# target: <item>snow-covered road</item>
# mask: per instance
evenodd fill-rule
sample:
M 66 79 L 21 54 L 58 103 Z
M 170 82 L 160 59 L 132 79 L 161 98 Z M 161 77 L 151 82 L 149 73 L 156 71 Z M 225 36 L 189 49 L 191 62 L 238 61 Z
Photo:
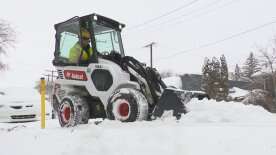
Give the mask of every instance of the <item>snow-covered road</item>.
M 240 103 L 207 101 L 208 100 L 200 101 L 193 100 L 187 105 L 190 111 L 179 121 L 175 121 L 174 118 L 169 117 L 151 122 L 146 122 L 122 123 L 115 121 L 109 121 L 107 120 L 95 126 L 95 120 L 91 120 L 89 124 L 71 128 L 60 128 L 57 120 L 47 120 L 46 129 L 40 129 L 40 122 L 13 124 L 0 123 L 0 155 L 34 155 L 38 154 L 43 155 L 80 155 L 103 154 L 108 155 L 151 154 L 167 154 L 195 155 L 202 154 L 216 154 L 225 155 L 229 154 L 240 155 L 248 154 L 253 155 L 258 155 L 262 154 L 269 155 L 276 155 L 276 115 L 268 113 L 260 107 L 256 106 L 245 106 Z

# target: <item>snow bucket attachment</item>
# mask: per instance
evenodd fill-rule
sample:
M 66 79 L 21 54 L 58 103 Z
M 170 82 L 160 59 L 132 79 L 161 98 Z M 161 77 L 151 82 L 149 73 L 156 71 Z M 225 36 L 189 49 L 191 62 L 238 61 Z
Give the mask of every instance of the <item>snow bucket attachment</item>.
M 161 117 L 165 111 L 173 111 L 173 116 L 174 116 L 178 119 L 180 119 L 181 115 L 187 113 L 185 106 L 186 103 L 189 102 L 192 96 L 192 94 L 191 92 L 187 92 L 183 90 L 171 88 L 166 88 L 163 92 L 158 102 L 157 103 L 155 108 L 153 112 L 153 118 Z

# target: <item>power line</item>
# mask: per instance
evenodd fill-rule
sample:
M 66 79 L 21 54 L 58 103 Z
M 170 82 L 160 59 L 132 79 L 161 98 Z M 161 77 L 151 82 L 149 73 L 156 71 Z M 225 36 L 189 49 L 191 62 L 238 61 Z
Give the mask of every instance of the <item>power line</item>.
M 130 30 L 138 28 L 151 23 L 160 19 L 161 18 L 163 18 L 172 14 L 175 12 L 176 12 L 184 8 L 188 7 L 192 5 L 198 1 L 200 0 L 193 0 L 193 1 L 177 8 L 165 13 L 161 15 L 148 20 L 140 24 L 138 24 L 134 26 L 128 28 L 127 30 Z
M 231 0 L 224 4 L 216 7 L 211 10 L 208 8 L 211 8 L 216 5 L 222 3 L 220 2 L 225 0 L 215 0 L 199 8 L 195 9 L 192 10 L 186 13 L 174 18 L 171 18 L 165 21 L 166 22 L 157 23 L 157 26 L 154 27 L 155 23 L 154 25 L 149 28 L 151 28 L 155 30 L 159 29 L 161 25 L 163 26 L 164 24 L 175 25 L 176 23 L 171 23 L 171 22 L 183 17 L 187 17 L 194 14 L 197 15 L 205 15 L 211 12 L 213 12 L 217 10 L 228 6 L 233 3 L 241 1 L 242 0 Z M 137 48 L 133 48 L 130 50 L 127 51 L 132 51 L 133 54 L 133 51 L 140 51 L 141 49 L 141 47 Z M 177 24 L 184 22 L 183 20 L 177 23 Z M 166 48 L 173 49 L 168 46 L 165 46 Z M 145 29 L 147 29 L 147 27 L 142 28 Z M 201 14 L 196 14 L 196 13 L 200 13 Z M 163 46 L 164 48 L 163 44 L 160 46 Z M 126 35 L 125 37 L 127 37 Z M 175 50 L 174 48 L 173 50 Z
M 276 23 L 276 20 L 269 22 L 258 26 L 250 29 L 248 29 L 244 31 L 237 33 L 225 38 L 212 42 L 200 45 L 199 47 L 195 48 L 193 48 L 185 50 L 178 52 L 166 57 L 160 58 L 159 59 L 159 60 L 164 59 L 172 58 L 172 57 L 185 53 L 200 49 L 212 46 L 228 40 L 231 40 L 232 39 L 246 34 L 257 30 L 262 28 Z
M 199 11 L 201 11 L 205 9 L 216 5 L 220 3 L 222 0 L 216 0 L 212 2 L 207 4 L 208 5 L 204 5 L 204 6 L 190 11 L 186 13 L 176 17 L 172 18 L 169 19 L 163 22 L 157 24 L 158 26 L 166 24 L 171 24 L 171 22 L 179 19 L 185 17 L 189 16 L 198 12 Z
M 188 20 L 181 20 L 181 18 L 187 17 L 191 17 L 191 21 L 193 19 L 199 19 L 194 17 L 201 17 L 202 15 L 206 15 L 210 13 L 228 6 L 232 4 L 233 3 L 240 1 L 241 0 L 230 0 L 229 2 L 222 4 L 224 5 L 220 5 L 216 7 L 215 7 L 217 4 L 221 3 L 222 0 L 218 0 L 211 2 L 204 6 L 197 9 L 191 10 L 191 11 L 181 15 L 174 18 L 171 18 L 165 21 L 154 24 L 150 27 L 144 27 L 143 29 L 157 30 L 164 26 L 165 25 L 178 25 Z M 172 22 L 177 20 L 180 19 L 181 21 L 176 22 Z M 216 8 L 211 9 L 209 9 L 213 7 L 214 7 Z M 188 21 L 190 21 L 189 19 Z M 194 15 L 196 16 L 193 16 Z
M 192 10 L 191 11 L 181 15 L 177 17 L 173 18 L 170 20 L 169 21 L 175 20 L 183 17 L 188 16 L 192 14 L 199 12 L 197 11 L 202 11 L 211 7 L 215 6 L 220 3 L 222 3 L 220 2 L 224 0 L 216 0 L 214 1 L 213 1 L 209 3 L 208 3 L 202 7 Z
M 217 10 L 227 7 L 232 4 L 241 1 L 239 0 L 232 0 L 229 2 L 224 4 L 213 9 L 208 9 L 210 10 L 206 9 L 204 12 L 204 9 L 201 13 L 200 11 L 199 14 L 195 14 L 192 19 L 199 19 L 194 17 L 202 17 L 202 15 L 206 15 L 210 13 L 215 12 Z M 182 20 L 180 21 L 174 24 L 179 24 L 185 22 L 185 20 Z M 184 16 L 188 16 L 186 15 L 181 15 Z M 190 20 L 189 20 L 187 21 L 192 21 Z
M 58 71 L 54 70 L 51 70 L 47 69 L 44 71 L 52 73 L 50 74 L 45 74 L 47 75 L 43 74 L 46 76 L 47 76 L 48 80 L 47 80 L 49 83 L 49 79 L 51 76 L 51 82 L 55 81 L 54 80 L 54 77 L 58 77 L 57 76 L 53 74 Z

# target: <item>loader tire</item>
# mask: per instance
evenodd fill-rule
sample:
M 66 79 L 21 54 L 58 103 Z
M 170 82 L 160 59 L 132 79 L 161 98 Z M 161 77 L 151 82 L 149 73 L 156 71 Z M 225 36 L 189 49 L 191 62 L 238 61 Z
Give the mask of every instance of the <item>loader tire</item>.
M 132 122 L 137 121 L 146 120 L 148 116 L 148 104 L 146 99 L 143 94 L 139 91 L 131 88 L 122 88 L 117 90 L 109 97 L 107 107 L 107 115 L 108 119 L 114 120 L 118 120 L 124 122 Z
M 62 128 L 63 127 L 68 127 L 75 126 L 79 124 L 87 124 L 89 119 L 89 107 L 87 102 L 84 98 L 77 95 L 73 95 L 75 96 L 70 96 L 64 97 L 60 104 L 59 103 L 58 114 L 59 122 Z

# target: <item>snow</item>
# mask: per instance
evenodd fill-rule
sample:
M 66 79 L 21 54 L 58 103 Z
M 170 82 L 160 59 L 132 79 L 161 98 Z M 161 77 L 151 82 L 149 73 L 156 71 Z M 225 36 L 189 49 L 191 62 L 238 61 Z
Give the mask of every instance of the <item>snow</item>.
M 270 73 L 271 75 L 271 69 L 268 67 L 262 67 L 261 71 L 259 71 L 253 74 L 252 77 L 265 76 L 269 75 Z M 275 68 L 274 64 L 273 67 Z
M 230 90 L 234 92 L 229 94 L 229 95 L 233 97 L 238 97 L 247 95 L 249 92 L 246 90 L 241 89 L 236 87 L 234 87 Z
M 216 102 L 212 100 L 205 100 L 199 101 L 194 99 L 187 105 L 189 113 L 183 116 L 181 120 L 177 121 L 170 117 L 153 121 L 148 121 L 129 123 L 123 123 L 116 121 L 105 120 L 97 125 L 94 123 L 100 120 L 90 120 L 89 124 L 79 126 L 71 128 L 61 128 L 58 123 L 58 120 L 46 120 L 46 129 L 40 129 L 40 122 L 35 122 L 15 124 L 10 124 L 0 123 L 0 135 L 1 139 L 0 144 L 0 155 L 27 155 L 31 154 L 52 155 L 73 155 L 78 154 L 82 155 L 95 154 L 113 154 L 117 155 L 126 154 L 132 154 L 136 155 L 147 154 L 215 154 L 228 155 L 226 154 L 245 155 L 243 154 L 257 155 L 262 154 L 271 155 L 276 153 L 276 115 L 268 112 L 259 106 L 247 105 L 231 102 Z
M 111 155 L 143 155 L 152 154 L 165 155 L 171 154 L 180 155 L 198 155 L 202 154 L 237 155 L 243 155 L 247 154 L 254 155 L 258 155 L 262 154 L 269 155 L 276 155 L 276 115 L 268 112 L 259 106 L 247 105 L 237 102 L 217 102 L 213 100 L 200 100 L 193 99 L 186 105 L 189 112 L 179 120 L 172 117 L 167 117 L 151 121 L 145 121 L 129 123 L 124 123 L 117 121 L 104 120 L 98 119 L 90 120 L 88 124 L 78 126 L 69 128 L 61 128 L 57 119 L 46 119 L 46 129 L 40 129 L 40 122 L 16 123 L 0 123 L 0 155 L 28 155 L 32 154 L 49 155 L 88 155 L 92 154 Z M 167 83 L 171 83 L 175 86 L 181 86 L 179 82 L 181 78 L 173 77 L 166 80 Z M 240 96 L 247 92 L 234 87 L 235 95 Z M 32 96 L 24 96 L 28 98 Z
M 174 86 L 174 87 L 182 89 L 182 82 L 180 76 L 171 76 L 173 77 L 169 77 L 162 79 L 166 84 L 168 86 Z

